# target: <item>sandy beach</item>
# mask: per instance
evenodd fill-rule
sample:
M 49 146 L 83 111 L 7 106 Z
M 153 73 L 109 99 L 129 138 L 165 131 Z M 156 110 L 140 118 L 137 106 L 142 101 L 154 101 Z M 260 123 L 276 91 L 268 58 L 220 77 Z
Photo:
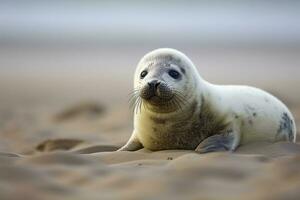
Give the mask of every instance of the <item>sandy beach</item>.
M 1 66 L 6 66 L 1 72 L 0 135 L 0 200 L 79 199 L 180 199 L 271 199 L 300 199 L 300 145 L 285 142 L 275 143 L 256 143 L 242 146 L 234 153 L 220 153 L 198 154 L 192 151 L 165 151 L 151 152 L 145 149 L 135 152 L 115 152 L 116 149 L 126 142 L 132 131 L 132 114 L 128 106 L 128 95 L 132 88 L 133 71 L 138 60 L 149 49 L 145 48 L 132 48 L 126 51 L 126 47 L 113 49 L 109 52 L 106 47 L 81 51 L 61 49 L 7 48 L 1 49 Z M 182 48 L 194 61 L 199 70 L 207 80 L 223 84 L 245 84 L 257 86 L 272 92 L 289 106 L 299 125 L 300 115 L 300 96 L 297 89 L 299 70 L 298 50 L 268 50 L 210 49 L 192 49 Z M 7 70 L 14 66 L 15 71 Z M 15 60 L 10 58 L 17 56 Z

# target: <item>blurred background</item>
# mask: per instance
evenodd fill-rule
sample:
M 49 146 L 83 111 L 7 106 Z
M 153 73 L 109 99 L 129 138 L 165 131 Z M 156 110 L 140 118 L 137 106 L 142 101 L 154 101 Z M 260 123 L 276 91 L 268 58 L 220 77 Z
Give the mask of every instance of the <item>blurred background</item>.
M 275 94 L 290 106 L 294 108 L 300 101 L 299 89 L 300 55 L 300 0 L 273 0 L 268 1 L 256 0 L 236 0 L 218 1 L 212 0 L 192 1 L 137 1 L 55 0 L 50 1 L 36 0 L 0 0 L 0 102 L 1 115 L 4 122 L 0 126 L 6 131 L 21 126 L 13 116 L 16 110 L 39 111 L 50 107 L 54 113 L 62 107 L 82 102 L 99 102 L 110 110 L 121 108 L 128 112 L 128 95 L 132 89 L 133 72 L 139 59 L 146 53 L 156 48 L 165 47 L 175 48 L 185 53 L 194 62 L 202 76 L 208 81 L 219 84 L 245 84 L 262 88 Z M 117 114 L 121 111 L 115 111 L 114 121 L 118 115 L 121 122 L 128 126 L 120 140 L 127 138 L 131 129 L 131 118 L 126 114 Z M 42 135 L 46 138 L 52 136 L 44 127 Z M 96 134 L 99 129 L 82 129 Z M 40 117 L 29 115 L 29 121 L 33 123 L 33 119 Z M 6 123 L 13 118 L 13 123 Z
M 25 1 L 11 0 L 1 0 L 0 7 L 0 73 L 1 101 L 19 101 L 26 102 L 38 101 L 45 96 L 48 101 L 55 101 L 68 98 L 96 98 L 108 102 L 117 101 L 130 92 L 132 86 L 133 72 L 138 61 L 148 51 L 161 47 L 167 47 L 176 48 L 189 56 L 198 68 L 203 77 L 212 82 L 223 84 L 249 84 L 268 89 L 276 84 L 276 91 L 284 93 L 288 88 L 298 93 L 298 86 L 300 42 L 300 1 L 295 0 L 279 1 L 244 0 L 210 1 L 135 1 L 57 0 L 52 1 L 30 0 Z M 114 94 L 115 89 L 121 90 Z

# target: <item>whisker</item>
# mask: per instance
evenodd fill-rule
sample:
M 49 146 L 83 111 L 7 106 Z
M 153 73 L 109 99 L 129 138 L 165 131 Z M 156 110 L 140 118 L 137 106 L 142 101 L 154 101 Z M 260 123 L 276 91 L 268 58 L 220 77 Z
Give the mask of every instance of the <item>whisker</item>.
M 137 99 L 137 95 L 133 95 L 129 98 L 128 102 L 129 100 L 129 103 L 136 100 Z
M 133 100 L 132 103 L 130 105 L 131 110 L 134 111 L 138 103 L 139 99 L 137 97 L 134 102 Z
M 130 96 L 135 95 L 139 93 L 139 91 L 141 90 L 137 89 L 132 91 L 127 95 Z
M 184 96 L 181 92 L 173 88 L 169 85 L 167 83 L 167 87 L 169 87 L 174 93 L 174 99 L 173 106 L 175 105 L 177 107 L 182 110 L 182 105 L 186 105 L 187 101 L 188 102 Z
M 167 100 L 161 99 L 162 101 L 162 105 L 166 106 L 165 107 L 165 109 L 179 109 L 182 111 L 184 106 L 186 106 L 189 102 L 182 93 L 182 92 L 175 89 L 170 86 L 168 86 L 173 92 L 174 95 L 172 99 L 171 100 Z M 129 105 L 131 110 L 137 114 L 142 112 L 142 108 L 143 109 L 145 110 L 150 109 L 148 103 L 143 101 L 143 99 L 139 96 L 140 90 L 140 88 L 136 88 L 128 94 L 129 96 Z
M 142 106 L 144 106 L 143 102 L 140 98 L 139 110 L 140 114 L 142 110 Z
M 182 108 L 180 102 L 178 102 L 178 100 L 175 96 L 174 101 L 174 103 L 178 109 L 179 108 L 182 112 Z
M 129 104 L 130 108 L 132 111 L 137 113 L 139 110 L 141 106 L 141 100 L 139 96 L 140 88 L 137 88 L 135 89 L 128 94 L 129 98 Z
M 135 109 L 134 108 L 136 115 L 138 113 L 140 102 L 140 100 L 138 99 L 136 104 Z
M 184 97 L 185 96 L 180 93 L 181 92 L 176 92 L 176 95 L 178 99 L 181 103 L 185 105 L 189 103 L 188 100 Z

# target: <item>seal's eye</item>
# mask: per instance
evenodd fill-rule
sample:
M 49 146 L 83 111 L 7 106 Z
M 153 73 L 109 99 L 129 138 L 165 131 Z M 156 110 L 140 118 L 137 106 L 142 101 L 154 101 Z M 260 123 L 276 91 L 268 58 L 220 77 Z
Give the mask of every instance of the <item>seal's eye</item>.
M 140 78 L 142 79 L 149 73 L 146 71 L 142 71 L 140 75 Z
M 175 70 L 169 70 L 168 74 L 173 78 L 176 79 L 178 79 L 180 76 L 179 72 Z

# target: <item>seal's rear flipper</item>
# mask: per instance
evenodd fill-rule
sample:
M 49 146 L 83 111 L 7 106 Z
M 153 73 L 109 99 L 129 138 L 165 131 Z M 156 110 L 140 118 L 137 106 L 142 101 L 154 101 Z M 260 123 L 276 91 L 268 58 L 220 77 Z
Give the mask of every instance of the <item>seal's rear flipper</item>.
M 236 142 L 236 138 L 235 138 L 233 133 L 228 133 L 230 134 L 224 134 L 214 135 L 210 137 L 207 138 L 200 143 L 195 150 L 196 152 L 201 153 L 217 152 L 222 151 L 233 151 L 235 150 L 237 146 L 235 140 Z

